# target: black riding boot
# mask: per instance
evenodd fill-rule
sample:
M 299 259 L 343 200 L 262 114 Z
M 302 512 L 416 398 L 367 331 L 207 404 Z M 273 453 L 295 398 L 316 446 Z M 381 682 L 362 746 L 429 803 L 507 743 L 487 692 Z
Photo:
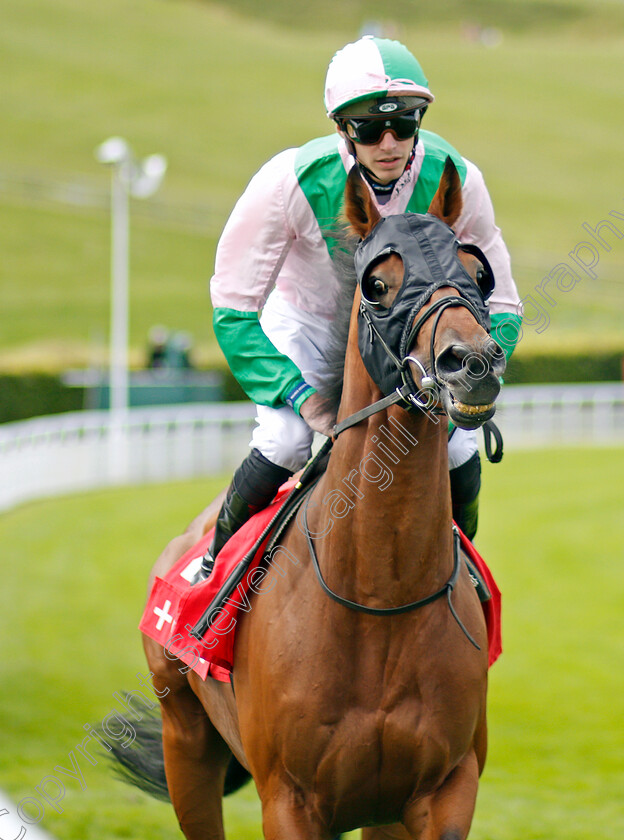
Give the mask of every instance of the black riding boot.
M 467 462 L 454 469 L 450 470 L 452 509 L 453 519 L 468 538 L 472 541 L 477 532 L 478 520 L 479 495 L 481 480 L 481 466 L 479 453 L 475 452 Z
M 217 519 L 213 541 L 203 558 L 201 567 L 192 583 L 196 583 L 205 579 L 210 575 L 217 555 L 232 535 L 255 513 L 267 506 L 274 498 L 279 488 L 292 474 L 290 470 L 274 464 L 263 456 L 258 450 L 253 449 L 236 471 Z

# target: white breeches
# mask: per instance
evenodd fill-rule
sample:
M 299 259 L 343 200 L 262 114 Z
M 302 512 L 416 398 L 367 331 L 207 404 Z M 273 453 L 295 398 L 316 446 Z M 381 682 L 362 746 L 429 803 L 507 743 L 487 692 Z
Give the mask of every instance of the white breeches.
M 261 317 L 261 324 L 265 333 L 279 351 L 290 358 L 300 369 L 306 382 L 316 388 L 322 387 L 328 374 L 325 361 L 325 349 L 328 343 L 331 326 L 330 322 L 302 311 L 287 302 L 277 292 L 270 295 Z M 256 426 L 249 447 L 257 449 L 271 462 L 295 472 L 302 468 L 310 457 L 314 433 L 290 406 L 276 408 L 257 406 Z M 464 464 L 478 449 L 476 432 L 457 428 L 449 441 L 449 470 Z

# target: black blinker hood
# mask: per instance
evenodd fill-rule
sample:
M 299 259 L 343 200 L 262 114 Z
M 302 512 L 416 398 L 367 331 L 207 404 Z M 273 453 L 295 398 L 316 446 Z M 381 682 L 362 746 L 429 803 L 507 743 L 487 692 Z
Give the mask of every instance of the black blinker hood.
M 478 246 L 460 244 L 452 229 L 438 218 L 428 214 L 409 213 L 384 217 L 357 247 L 354 257 L 356 275 L 363 296 L 358 317 L 358 340 L 360 352 L 367 371 L 385 396 L 404 383 L 398 366 L 409 352 L 407 345 L 415 317 L 438 287 L 449 286 L 455 288 L 471 306 L 481 325 L 489 332 L 490 321 L 486 300 L 495 285 L 490 265 Z M 385 309 L 366 298 L 365 283 L 370 267 L 386 255 L 396 253 L 401 257 L 404 267 L 403 284 L 390 308 Z M 467 272 L 457 256 L 460 249 L 474 254 L 483 264 L 485 270 L 481 288 Z

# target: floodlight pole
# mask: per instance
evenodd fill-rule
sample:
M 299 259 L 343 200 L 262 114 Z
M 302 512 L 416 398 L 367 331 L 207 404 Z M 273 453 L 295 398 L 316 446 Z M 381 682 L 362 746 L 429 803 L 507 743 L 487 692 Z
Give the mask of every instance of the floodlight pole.
M 127 421 L 129 402 L 129 377 L 128 354 L 129 315 L 129 180 L 125 171 L 131 164 L 127 160 L 112 168 L 111 197 L 111 287 L 110 340 L 109 403 L 112 421 L 115 425 L 123 426 Z
M 167 162 L 163 155 L 152 155 L 140 162 L 134 161 L 130 147 L 122 137 L 111 137 L 94 151 L 98 161 L 111 167 L 111 277 L 109 375 L 110 446 L 109 455 L 109 475 L 112 482 L 124 481 L 128 475 L 129 368 L 128 359 L 129 313 L 129 195 L 146 199 L 159 188 L 167 167 Z

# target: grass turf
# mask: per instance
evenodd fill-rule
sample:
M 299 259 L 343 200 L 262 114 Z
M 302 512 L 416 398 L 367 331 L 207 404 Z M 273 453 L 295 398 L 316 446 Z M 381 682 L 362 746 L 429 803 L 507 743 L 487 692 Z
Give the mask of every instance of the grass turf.
M 624 832 L 624 818 L 621 812 L 623 720 L 621 608 L 624 594 L 621 476 L 624 465 L 623 449 L 564 449 L 547 452 L 509 452 L 500 466 L 486 465 L 478 545 L 494 571 L 504 594 L 504 654 L 490 674 L 490 749 L 471 837 L 475 840 L 509 840 L 522 836 L 547 840 L 619 840 Z M 0 517 L 5 570 L 0 599 L 0 634 L 5 641 L 0 668 L 0 727 L 4 743 L 0 756 L 0 785 L 15 799 L 41 797 L 36 788 L 57 764 L 70 769 L 70 753 L 84 737 L 83 724 L 99 722 L 118 705 L 112 692 L 138 687 L 137 672 L 147 673 L 137 631 L 148 569 L 163 546 L 226 482 L 222 479 L 98 492 L 26 505 Z M 68 776 L 62 814 L 47 805 L 43 825 L 63 840 L 149 836 L 157 839 L 178 835 L 172 809 L 114 781 L 99 755 L 96 767 L 81 761 L 86 790 Z M 259 809 L 252 787 L 226 801 L 228 836 L 244 839 L 259 836 Z

